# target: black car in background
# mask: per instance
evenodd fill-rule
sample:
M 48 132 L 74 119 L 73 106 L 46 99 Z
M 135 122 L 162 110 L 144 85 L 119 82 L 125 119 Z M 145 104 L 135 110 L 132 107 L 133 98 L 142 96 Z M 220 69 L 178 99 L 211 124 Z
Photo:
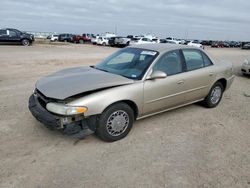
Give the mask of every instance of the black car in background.
M 63 42 L 73 42 L 74 40 L 73 39 L 74 35 L 72 34 L 60 34 L 58 37 L 58 41 Z
M 250 49 L 250 43 L 247 43 L 243 45 L 242 48 L 243 49 Z
M 20 30 L 10 28 L 6 28 L 4 29 L 0 29 L 0 44 L 12 44 L 10 43 L 17 44 L 22 44 L 24 46 L 28 46 L 32 44 L 34 40 L 34 35 L 19 31 Z

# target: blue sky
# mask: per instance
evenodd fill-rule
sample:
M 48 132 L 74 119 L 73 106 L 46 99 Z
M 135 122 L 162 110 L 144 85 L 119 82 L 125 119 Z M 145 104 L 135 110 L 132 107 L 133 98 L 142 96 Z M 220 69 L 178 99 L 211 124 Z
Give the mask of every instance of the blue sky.
M 100 0 L 72 0 L 68 1 L 54 0 L 1 0 L 0 13 L 0 28 L 11 27 L 27 31 L 39 31 L 68 32 L 77 34 L 86 33 L 91 33 L 116 32 L 120 35 L 137 34 L 147 34 L 151 33 L 164 38 L 170 36 L 180 38 L 201 39 L 244 40 L 250 40 L 250 1 L 244 0 L 212 0 L 208 1 L 196 0 Z

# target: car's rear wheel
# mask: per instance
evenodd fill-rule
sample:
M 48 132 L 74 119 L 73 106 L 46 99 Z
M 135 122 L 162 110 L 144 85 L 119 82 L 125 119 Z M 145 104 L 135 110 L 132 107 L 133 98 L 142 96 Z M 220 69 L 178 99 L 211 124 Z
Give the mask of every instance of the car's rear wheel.
M 104 42 L 101 44 L 104 46 L 106 46 L 106 43 Z
M 30 45 L 30 41 L 27 39 L 23 39 L 21 42 L 23 46 L 29 46 Z
M 220 102 L 222 98 L 224 90 L 224 88 L 221 82 L 216 82 L 211 89 L 209 93 L 206 98 L 205 98 L 203 102 L 204 106 L 209 107 L 207 108 L 212 108 L 217 106 Z
M 107 108 L 101 115 L 98 121 L 98 125 L 96 133 L 102 140 L 106 141 L 111 142 L 119 140 L 123 138 L 128 134 L 131 129 L 133 125 L 134 119 L 134 113 L 130 106 L 125 103 L 117 103 Z

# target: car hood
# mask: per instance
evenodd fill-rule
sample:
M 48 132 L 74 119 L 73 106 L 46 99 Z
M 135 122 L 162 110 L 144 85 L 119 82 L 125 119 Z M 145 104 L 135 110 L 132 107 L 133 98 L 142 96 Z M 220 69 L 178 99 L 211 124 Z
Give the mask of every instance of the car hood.
M 123 77 L 119 75 L 113 74 L 96 69 L 89 67 L 77 67 L 75 68 L 71 68 L 63 70 L 42 78 L 36 82 L 36 87 L 41 93 L 47 97 L 62 100 L 75 95 L 90 91 L 111 87 L 134 83 L 134 80 Z

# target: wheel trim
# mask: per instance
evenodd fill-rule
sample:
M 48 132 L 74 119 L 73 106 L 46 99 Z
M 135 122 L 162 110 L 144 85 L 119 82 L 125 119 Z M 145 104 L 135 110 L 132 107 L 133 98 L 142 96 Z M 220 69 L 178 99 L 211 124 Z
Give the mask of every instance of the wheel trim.
M 222 95 L 222 91 L 221 87 L 217 86 L 214 88 L 213 89 L 211 93 L 211 103 L 213 104 L 217 104 L 219 101 Z
M 29 44 L 28 40 L 23 40 L 23 45 L 25 45 L 25 46 Z
M 107 132 L 112 136 L 119 136 L 127 130 L 129 123 L 129 116 L 126 112 L 122 110 L 118 110 L 118 111 L 113 112 L 109 117 L 106 124 Z

